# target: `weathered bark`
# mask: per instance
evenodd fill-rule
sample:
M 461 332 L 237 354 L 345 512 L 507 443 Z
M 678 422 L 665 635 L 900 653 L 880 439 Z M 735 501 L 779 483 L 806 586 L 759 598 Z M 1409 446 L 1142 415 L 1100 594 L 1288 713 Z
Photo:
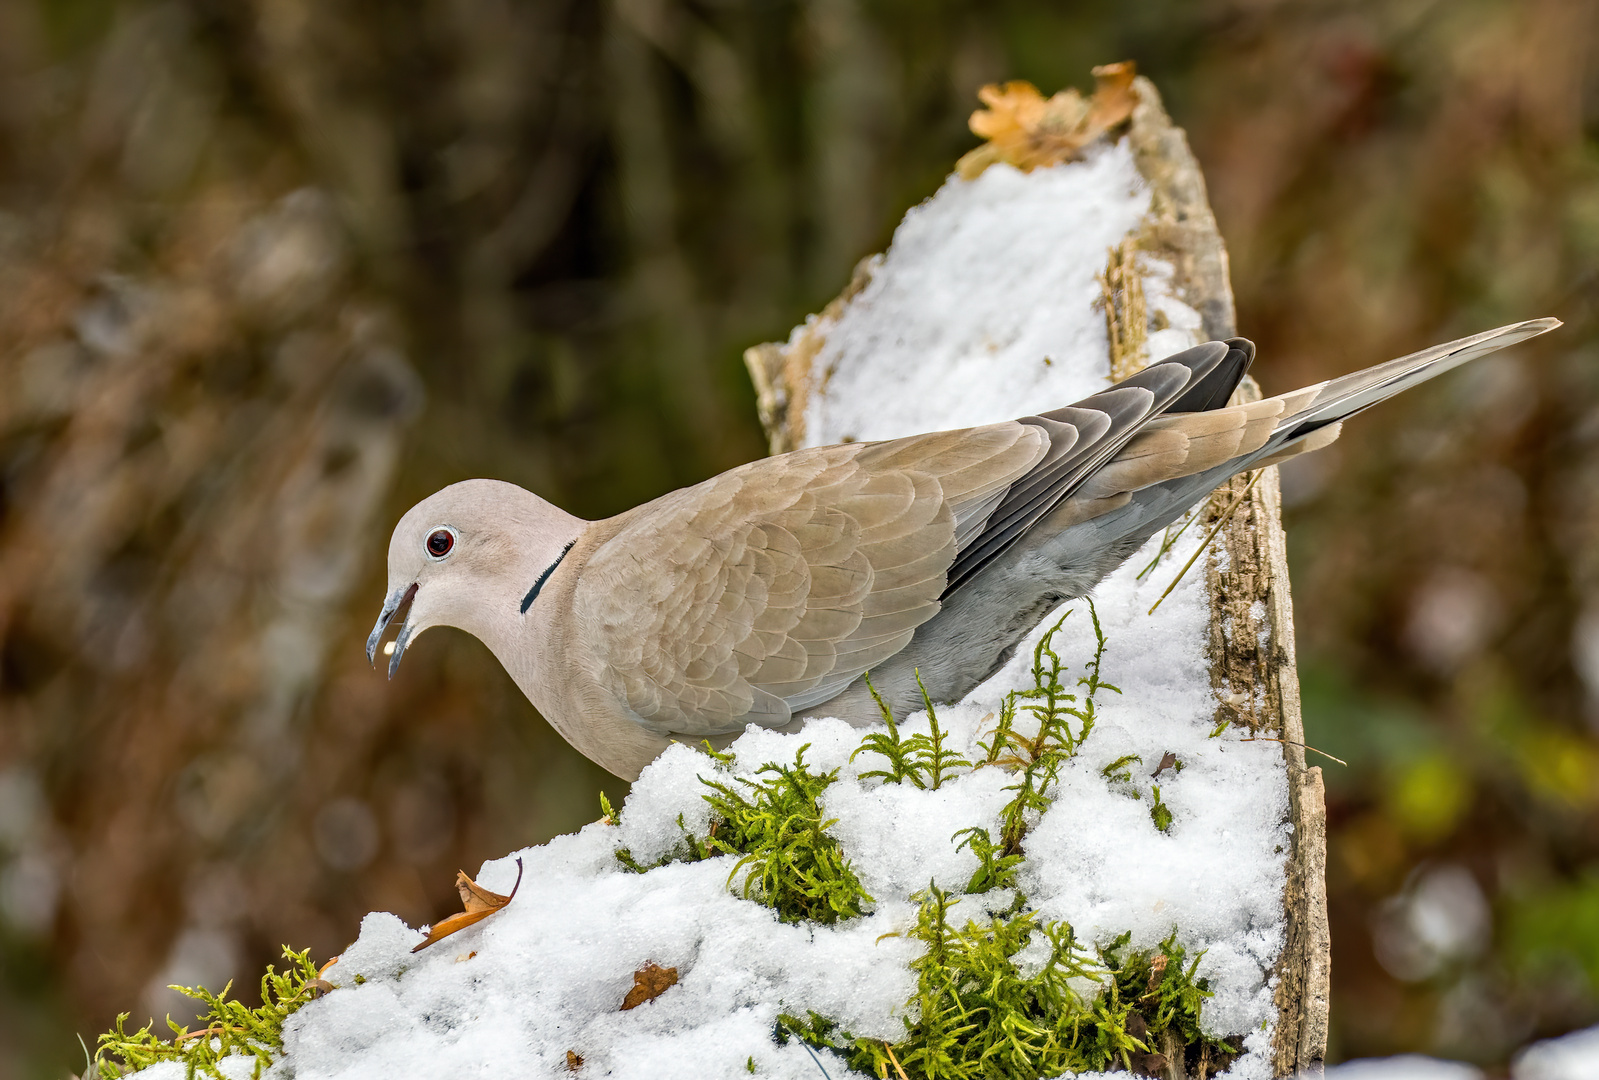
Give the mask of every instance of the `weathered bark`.
M 1283 901 L 1289 935 L 1275 968 L 1278 1017 L 1272 1058 L 1278 1076 L 1320 1069 L 1327 1043 L 1331 951 L 1325 891 L 1326 819 L 1320 768 L 1306 766 L 1294 641 L 1293 617 L 1277 469 L 1269 468 L 1252 485 L 1250 475 L 1237 476 L 1213 496 L 1204 514 L 1212 524 L 1236 498 L 1244 498 L 1206 556 L 1207 587 L 1212 603 L 1210 651 L 1218 720 L 1244 724 L 1265 737 L 1279 739 L 1288 773 L 1290 817 L 1294 831 Z M 1207 199 L 1203 176 L 1181 129 L 1171 123 L 1151 82 L 1141 78 L 1136 85 L 1141 100 L 1128 133 L 1140 170 L 1152 186 L 1152 213 L 1140 238 L 1140 246 L 1174 262 L 1184 301 L 1203 315 L 1206 336 L 1222 340 L 1237 333 L 1226 251 Z M 1234 401 L 1258 400 L 1261 391 L 1253 379 L 1246 379 Z
M 1272 467 L 1251 486 L 1246 474 L 1221 487 L 1200 514 L 1212 525 L 1236 497 L 1244 498 L 1208 554 L 1206 577 L 1211 602 L 1210 649 L 1218 722 L 1242 723 L 1263 737 L 1279 740 L 1287 767 L 1290 818 L 1294 834 L 1283 898 L 1288 938 L 1275 968 L 1277 1021 L 1272 1064 L 1277 1076 L 1319 1071 L 1327 1043 L 1330 959 L 1325 883 L 1325 813 L 1320 769 L 1305 765 L 1289 584 L 1276 469 Z M 1226 251 L 1207 200 L 1203 176 L 1181 129 L 1172 124 L 1152 83 L 1142 77 L 1134 84 L 1140 99 L 1127 132 L 1139 170 L 1152 187 L 1151 212 L 1130 245 L 1173 263 L 1182 300 L 1201 314 L 1206 337 L 1221 339 L 1237 333 Z M 875 257 L 861 261 L 848 288 L 786 343 L 756 345 L 745 354 L 773 454 L 802 445 L 811 363 L 848 301 L 866 285 L 877 262 Z M 1186 1076 L 1181 1054 L 1170 1054 L 1167 1076 L 1172 1080 Z M 1246 378 L 1235 399 L 1252 400 L 1261 396 L 1255 381 Z

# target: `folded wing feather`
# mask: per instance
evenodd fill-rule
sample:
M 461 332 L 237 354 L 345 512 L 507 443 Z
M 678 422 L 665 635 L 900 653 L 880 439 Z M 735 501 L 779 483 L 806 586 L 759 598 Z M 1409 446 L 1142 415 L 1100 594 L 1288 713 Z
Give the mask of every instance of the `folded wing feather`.
M 573 605 L 588 642 L 594 671 L 646 726 L 661 733 L 697 738 L 737 731 L 749 722 L 780 727 L 795 710 L 825 699 L 906 645 L 917 627 L 936 614 L 960 530 L 979 529 L 1006 490 L 1048 452 L 1049 442 L 1040 429 L 1013 422 L 888 442 L 824 447 L 757 461 L 612 519 L 614 533 L 590 558 Z

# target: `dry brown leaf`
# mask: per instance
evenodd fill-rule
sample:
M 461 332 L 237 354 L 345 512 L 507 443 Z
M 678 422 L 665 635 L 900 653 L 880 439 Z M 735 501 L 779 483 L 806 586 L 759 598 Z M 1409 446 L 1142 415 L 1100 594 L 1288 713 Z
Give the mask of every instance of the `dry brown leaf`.
M 1003 161 L 1025 172 L 1073 159 L 1092 141 L 1129 118 L 1137 99 L 1131 87 L 1137 70 L 1132 60 L 1093 68 L 1097 88 L 1086 101 L 1075 88 L 1063 90 L 1046 100 L 1033 84 L 1019 80 L 983 86 L 977 94 L 987 108 L 975 111 L 968 122 L 971 130 L 988 141 L 964 155 L 956 164 L 956 171 L 963 179 L 972 180 L 992 164 Z
M 679 981 L 676 967 L 663 968 L 650 961 L 642 968 L 634 973 L 634 986 L 629 990 L 620 1008 L 620 1012 L 630 1010 L 656 998 Z
M 575 1072 L 581 1069 L 584 1063 L 584 1058 L 573 1051 L 569 1050 L 566 1053 L 566 1064 L 569 1071 Z
M 473 881 L 462 871 L 458 871 L 456 886 L 462 901 L 465 913 L 497 910 L 509 902 L 510 896 L 496 893 L 483 888 Z
M 1177 762 L 1175 753 L 1168 751 L 1162 757 L 1157 767 L 1150 775 L 1152 779 L 1158 779 L 1164 771 L 1175 766 Z
M 433 925 L 424 940 L 412 949 L 412 953 L 417 952 L 476 923 L 502 909 L 514 898 L 522 877 L 523 869 L 522 859 L 517 858 L 518 873 L 515 885 L 509 895 L 495 893 L 479 886 L 462 871 L 458 871 L 457 888 L 462 900 L 464 911 L 448 917 Z

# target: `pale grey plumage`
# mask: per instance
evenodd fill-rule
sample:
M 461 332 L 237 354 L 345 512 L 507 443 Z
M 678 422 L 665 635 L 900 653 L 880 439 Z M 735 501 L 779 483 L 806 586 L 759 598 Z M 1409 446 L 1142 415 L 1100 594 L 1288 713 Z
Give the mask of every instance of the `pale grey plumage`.
M 390 594 L 369 642 L 369 654 L 407 599 L 411 603 L 394 648 L 391 672 L 414 635 L 433 625 L 455 625 L 482 638 L 545 717 L 579 750 L 617 775 L 631 778 L 672 740 L 726 739 L 752 724 L 783 729 L 807 715 L 832 715 L 863 724 L 879 716 L 859 678 L 865 671 L 898 711 L 919 705 L 918 668 L 935 700 L 957 700 L 994 671 L 1042 614 L 1062 600 L 1086 594 L 1103 576 L 1227 477 L 1331 442 L 1346 416 L 1470 359 L 1554 328 L 1556 320 L 1537 320 L 1467 338 L 1286 395 L 1237 406 L 1222 406 L 1254 354 L 1248 342 L 1208 343 L 1157 364 L 1073 406 L 1016 421 L 884 442 L 823 447 L 762 459 L 605 520 L 585 523 L 513 485 L 482 479 L 455 484 L 413 507 L 396 527 L 389 549 Z

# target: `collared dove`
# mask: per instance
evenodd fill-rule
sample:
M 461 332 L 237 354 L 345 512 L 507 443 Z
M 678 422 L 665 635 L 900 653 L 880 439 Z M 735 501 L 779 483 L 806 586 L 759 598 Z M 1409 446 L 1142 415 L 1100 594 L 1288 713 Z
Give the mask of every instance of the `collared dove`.
M 415 505 L 396 525 L 388 552 L 388 596 L 367 645 L 370 659 L 397 613 L 410 602 L 391 651 L 391 676 L 413 637 L 432 626 L 455 626 L 481 638 L 544 717 L 578 750 L 608 770 L 630 781 L 672 741 L 729 741 L 751 724 L 782 730 L 816 714 L 868 725 L 881 715 L 862 684 L 865 672 L 896 714 L 921 706 L 918 669 L 934 701 L 957 701 L 995 671 L 1045 613 L 1064 600 L 1084 596 L 1110 571 L 1230 476 L 1327 445 L 1338 437 L 1342 420 L 1398 392 L 1477 357 L 1551 330 L 1559 320 L 1541 319 L 1492 330 L 1280 396 L 1227 406 L 1255 353 L 1247 339 L 1207 343 L 1174 355 L 1074 405 L 1018 420 L 893 440 L 806 449 L 758 460 L 604 520 L 587 522 L 512 484 L 482 478 L 453 484 Z

